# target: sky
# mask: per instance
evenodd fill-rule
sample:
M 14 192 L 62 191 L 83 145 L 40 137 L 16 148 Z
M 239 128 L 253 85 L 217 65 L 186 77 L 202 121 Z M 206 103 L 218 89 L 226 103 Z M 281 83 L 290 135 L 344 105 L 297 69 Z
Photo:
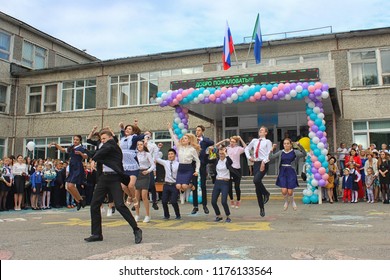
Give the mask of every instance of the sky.
M 334 32 L 344 32 L 385 27 L 390 27 L 390 0 L 384 0 L 213 0 L 57 0 L 0 0 L 0 11 L 26 23 L 31 26 L 61 40 L 102 60 L 106 60 L 184 50 L 222 46 L 227 21 L 231 30 L 234 43 L 249 43 L 257 16 L 259 12 L 263 41 L 286 38 L 284 34 L 274 35 L 269 34 L 290 32 L 325 27 L 317 30 L 286 34 L 287 38 Z

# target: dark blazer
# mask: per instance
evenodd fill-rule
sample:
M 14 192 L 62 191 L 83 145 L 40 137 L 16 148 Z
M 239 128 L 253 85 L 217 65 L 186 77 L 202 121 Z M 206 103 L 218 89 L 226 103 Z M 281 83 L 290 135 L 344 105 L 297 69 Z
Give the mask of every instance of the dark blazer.
M 208 162 L 208 157 L 206 153 L 207 148 L 214 145 L 214 141 L 208 138 L 203 136 L 203 140 L 199 143 L 201 149 L 200 151 L 199 158 L 202 165 L 207 164 Z
M 353 187 L 354 180 L 354 176 L 350 175 L 349 175 L 347 180 L 345 180 L 345 174 L 342 178 L 342 189 L 352 189 Z
M 114 170 L 120 177 L 123 184 L 128 185 L 130 181 L 130 177 L 124 174 L 123 164 L 122 163 L 122 152 L 120 148 L 117 144 L 113 138 L 104 143 L 101 148 L 96 151 L 92 159 L 98 163 L 97 168 L 98 176 L 100 176 L 102 172 L 102 168 L 103 164 Z

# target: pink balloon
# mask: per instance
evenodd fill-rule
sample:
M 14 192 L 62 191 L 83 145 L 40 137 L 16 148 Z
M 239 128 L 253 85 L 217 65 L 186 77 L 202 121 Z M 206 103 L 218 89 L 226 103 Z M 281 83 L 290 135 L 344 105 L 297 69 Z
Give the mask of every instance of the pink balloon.
M 261 96 L 265 96 L 267 92 L 267 89 L 265 88 L 261 88 L 260 92 Z
M 312 85 L 311 84 L 308 88 L 309 92 L 312 93 L 315 91 L 315 87 Z
M 260 92 L 256 92 L 254 95 L 255 99 L 260 99 L 261 97 L 261 96 Z
M 192 93 L 194 90 L 194 88 L 190 88 L 189 90 L 188 88 L 189 93 Z
M 171 104 L 173 105 L 177 105 L 179 102 L 176 98 L 174 99 L 173 100 Z
M 317 89 L 321 89 L 322 87 L 322 83 L 320 82 L 316 82 L 314 86 L 316 90 Z
M 311 159 L 312 162 L 314 163 L 319 160 L 318 159 L 316 156 L 312 156 Z
M 272 90 L 272 94 L 277 94 L 279 91 L 280 90 L 276 87 L 273 87 Z M 268 96 L 267 95 L 267 97 L 268 97 Z
M 214 94 L 216 97 L 220 97 L 220 96 L 222 92 L 220 90 L 216 90 Z
M 187 116 L 188 112 L 188 108 L 184 107 L 182 107 L 182 112 L 186 114 L 186 116 L 185 116 L 188 120 L 188 114 Z
M 314 167 L 318 169 L 321 168 L 321 162 L 317 161 L 315 162 L 314 163 Z
M 209 100 L 213 102 L 215 101 L 217 96 L 214 94 L 212 94 L 209 96 Z
M 252 95 L 249 99 L 250 102 L 256 102 L 256 98 L 253 96 Z
M 270 91 L 269 90 L 266 94 L 266 96 L 268 99 L 272 99 L 273 97 L 273 93 Z
M 221 90 L 222 93 L 225 93 L 227 89 L 226 87 L 222 87 Z
M 329 179 L 329 175 L 326 173 L 322 175 L 322 179 L 326 181 Z
M 189 93 L 188 90 L 184 90 L 182 93 L 183 98 L 184 97 L 187 97 Z
M 308 126 L 310 127 L 314 125 L 314 122 L 311 120 L 308 121 Z
M 326 169 L 324 167 L 320 167 L 318 170 L 318 172 L 322 175 L 324 175 L 326 173 Z
M 283 90 L 284 88 L 284 84 L 280 83 L 279 85 L 278 83 L 278 90 Z
M 177 100 L 180 101 L 184 98 L 183 97 L 182 94 L 178 94 L 176 97 Z

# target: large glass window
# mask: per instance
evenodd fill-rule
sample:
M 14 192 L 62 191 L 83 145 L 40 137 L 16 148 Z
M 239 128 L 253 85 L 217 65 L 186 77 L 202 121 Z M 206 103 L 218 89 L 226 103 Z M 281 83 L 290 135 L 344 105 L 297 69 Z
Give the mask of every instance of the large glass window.
M 47 50 L 43 48 L 29 42 L 25 41 L 23 42 L 22 57 L 22 64 L 30 68 L 35 69 L 41 69 L 46 67 L 47 51 Z
M 0 84 L 0 112 L 2 113 L 6 113 L 8 108 L 7 104 L 8 102 L 8 96 L 7 91 L 8 93 L 8 87 Z
M 27 113 L 29 114 L 49 112 L 57 111 L 57 85 L 40 85 L 38 86 L 30 86 L 28 96 L 28 104 Z
M 92 109 L 96 108 L 96 79 L 91 79 L 87 80 L 67 81 L 63 83 L 61 102 L 61 111 L 70 111 L 77 110 Z
M 351 70 L 352 82 L 352 87 L 369 86 L 378 85 L 378 78 L 377 67 L 376 54 L 374 49 L 369 51 L 351 52 L 350 55 Z
M 4 138 L 0 138 L 0 154 L 1 160 L 5 155 L 6 157 L 6 149 L 5 144 L 6 146 L 6 140 Z
M 382 74 L 383 84 L 388 85 L 390 85 L 390 50 L 382 50 L 380 53 L 381 58 Z
M 166 70 L 152 72 L 136 73 L 125 75 L 115 76 L 111 76 L 110 81 L 109 107 L 121 107 L 152 104 L 156 104 L 156 101 L 158 89 L 158 81 L 159 77 L 165 77 L 169 76 L 190 74 L 203 72 L 203 67 L 194 67 L 190 68 L 186 68 Z
M 0 59 L 9 60 L 10 54 L 10 50 L 11 36 L 8 34 L 4 32 L 0 31 Z
M 382 144 L 387 144 L 389 147 L 390 141 L 390 120 L 376 120 L 374 121 L 359 121 L 353 122 L 353 142 L 358 144 L 362 144 L 364 148 L 368 148 L 369 144 L 374 143 L 377 147 L 381 147 Z

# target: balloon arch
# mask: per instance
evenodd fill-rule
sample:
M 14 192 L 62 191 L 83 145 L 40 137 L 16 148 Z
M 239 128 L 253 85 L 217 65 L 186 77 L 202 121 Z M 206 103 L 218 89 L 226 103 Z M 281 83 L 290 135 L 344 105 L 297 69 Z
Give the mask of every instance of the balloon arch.
M 322 100 L 329 97 L 329 86 L 320 82 L 299 82 L 297 83 L 261 84 L 230 87 L 187 89 L 170 90 L 166 92 L 158 92 L 156 100 L 158 104 L 162 107 L 168 106 L 175 107 L 173 130 L 179 139 L 187 132 L 189 119 L 188 110 L 185 106 L 187 104 L 226 104 L 246 102 L 262 102 L 284 100 L 304 100 L 306 103 L 306 111 L 309 130 L 309 137 L 304 137 L 301 142 L 305 149 L 309 152 L 306 160 L 305 169 L 307 177 L 307 187 L 303 192 L 302 202 L 306 204 L 319 202 L 319 195 L 317 187 L 325 187 L 328 182 L 328 164 L 327 160 L 328 146 L 324 115 L 323 104 Z

